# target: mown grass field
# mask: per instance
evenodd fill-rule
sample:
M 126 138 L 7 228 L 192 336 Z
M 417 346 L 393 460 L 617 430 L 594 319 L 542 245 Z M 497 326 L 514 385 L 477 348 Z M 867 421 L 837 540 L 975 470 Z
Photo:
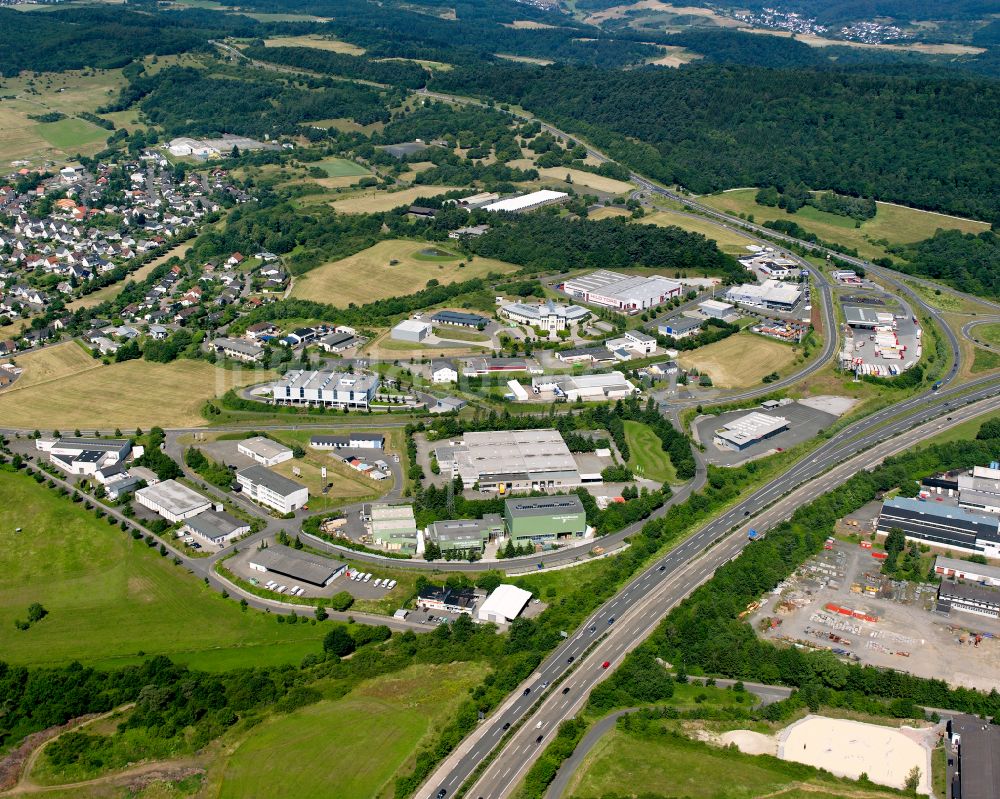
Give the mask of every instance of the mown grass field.
M 739 333 L 721 341 L 687 352 L 681 352 L 676 361 L 686 369 L 693 367 L 710 376 L 716 386 L 724 388 L 741 388 L 760 385 L 763 377 L 773 372 L 783 373 L 794 362 L 796 355 L 790 345 L 748 333 Z
M 708 239 L 714 240 L 722 251 L 731 254 L 746 254 L 746 246 L 753 243 L 752 239 L 735 230 L 717 225 L 706 219 L 664 209 L 655 212 L 639 220 L 639 224 L 652 224 L 664 226 L 675 226 L 687 231 L 704 235 Z
M 0 624 L 4 661 L 22 664 L 62 664 L 73 660 L 109 666 L 140 660 L 142 655 L 163 654 L 205 669 L 229 668 L 248 663 L 297 663 L 306 652 L 317 651 L 324 629 L 319 625 L 279 625 L 264 613 L 242 612 L 235 601 L 225 600 L 173 562 L 82 507 L 23 474 L 1 473 L 0 478 Z M 26 631 L 14 630 L 14 619 L 24 618 L 29 603 L 40 601 L 50 614 Z
M 303 35 L 299 36 L 273 37 L 263 41 L 266 47 L 306 47 L 351 55 L 361 55 L 365 53 L 364 48 L 350 43 L 316 35 Z
M 662 442 L 650 427 L 640 422 L 625 421 L 625 435 L 630 451 L 628 465 L 637 476 L 661 482 L 676 482 L 677 478 L 676 472 L 667 454 L 662 448 Z
M 1000 323 L 992 323 L 976 326 L 973 330 L 973 335 L 979 340 L 995 346 L 1000 346 Z
M 360 305 L 374 300 L 413 293 L 425 287 L 429 280 L 435 279 L 444 284 L 481 277 L 492 271 L 504 273 L 516 270 L 517 266 L 496 260 L 478 257 L 466 262 L 457 253 L 450 257 L 424 255 L 422 251 L 431 249 L 426 243 L 403 240 L 386 240 L 348 258 L 325 264 L 297 278 L 291 296 L 345 307 L 352 302 Z M 399 263 L 390 265 L 391 260 Z
M 136 360 L 92 368 L 100 362 L 89 358 L 80 350 L 83 360 L 75 355 L 59 355 L 68 359 L 60 366 L 44 350 L 43 368 L 64 370 L 59 376 L 18 389 L 20 379 L 0 395 L 0 418 L 9 426 L 30 429 L 104 429 L 160 426 L 167 427 L 199 426 L 206 423 L 199 413 L 205 401 L 220 396 L 231 388 L 262 381 L 274 376 L 274 372 L 219 368 L 202 361 L 179 360 L 167 365 Z M 69 342 L 63 346 L 81 349 L 75 343 Z M 27 367 L 21 378 L 30 376 Z
M 562 167 L 550 167 L 537 170 L 542 177 L 563 181 L 569 174 L 572 184 L 611 194 L 627 194 L 635 188 L 631 183 L 599 175 L 586 171 Z
M 615 729 L 604 736 L 587 756 L 568 786 L 566 796 L 595 797 L 619 791 L 623 785 L 640 786 L 650 793 L 699 799 L 754 799 L 771 796 L 841 797 L 863 796 L 867 799 L 895 796 L 899 794 L 866 786 L 862 793 L 856 783 L 823 776 L 809 769 L 765 756 L 750 756 L 715 748 L 710 745 L 676 738 L 667 733 L 656 739 L 643 737 Z
M 222 765 L 220 799 L 275 796 L 332 797 L 339 799 L 387 799 L 393 795 L 393 779 L 411 762 L 420 744 L 446 723 L 468 690 L 482 679 L 486 670 L 481 664 L 415 665 L 401 672 L 366 681 L 341 699 L 326 700 L 286 715 L 274 716 L 251 731 Z
M 82 148 L 97 142 L 101 142 L 107 137 L 108 132 L 88 121 L 71 117 L 57 122 L 39 124 L 37 130 L 40 136 L 52 146 L 65 152 L 77 152 Z
M 374 213 L 388 211 L 403 205 L 412 205 L 419 197 L 433 197 L 453 190 L 458 187 L 426 186 L 418 186 L 394 192 L 367 190 L 345 199 L 335 201 L 330 204 L 335 210 L 345 213 Z
M 362 176 L 370 174 L 369 170 L 351 160 L 340 158 L 329 158 L 311 165 L 321 168 L 330 178 L 335 178 L 353 176 Z
M 758 205 L 755 201 L 756 189 L 739 189 L 702 197 L 700 201 L 714 208 L 734 214 L 752 214 L 757 224 L 778 219 L 794 222 L 823 239 L 856 248 L 861 256 L 872 258 L 886 255 L 885 248 L 873 242 L 884 240 L 894 244 L 904 244 L 932 237 L 937 229 L 957 229 L 967 232 L 979 233 L 989 228 L 989 224 L 880 202 L 877 205 L 877 215 L 857 228 L 853 219 L 820 211 L 810 206 L 804 207 L 794 214 L 788 214 L 782 209 Z
M 618 217 L 627 218 L 631 216 L 630 212 L 620 208 L 608 207 L 604 207 L 588 214 L 588 218 L 592 220 L 599 220 Z
M 102 364 L 90 356 L 76 342 L 70 341 L 18 356 L 14 361 L 24 370 L 12 386 L 6 389 L 6 393 L 11 393 L 92 369 L 101 368 Z

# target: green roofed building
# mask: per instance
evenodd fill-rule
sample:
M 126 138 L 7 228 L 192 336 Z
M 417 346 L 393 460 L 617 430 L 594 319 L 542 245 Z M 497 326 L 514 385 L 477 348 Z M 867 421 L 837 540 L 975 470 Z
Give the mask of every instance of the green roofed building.
M 429 525 L 426 530 L 427 541 L 435 543 L 443 552 L 476 552 L 480 554 L 484 551 L 487 542 L 501 534 L 503 530 L 503 522 L 499 514 L 486 514 L 482 519 L 460 520 L 445 520 L 437 521 Z
M 505 526 L 507 534 L 515 545 L 526 543 L 546 543 L 568 536 L 581 537 L 586 533 L 587 526 L 585 510 L 579 497 L 574 495 L 524 498 L 508 498 L 505 503 Z

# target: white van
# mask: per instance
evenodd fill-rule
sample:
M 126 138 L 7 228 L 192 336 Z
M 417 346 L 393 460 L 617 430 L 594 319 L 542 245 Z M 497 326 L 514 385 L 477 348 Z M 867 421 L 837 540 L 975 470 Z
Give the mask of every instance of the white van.
M 382 582 L 380 578 L 374 580 L 373 584 L 372 584 L 374 588 L 378 588 Z
M 282 593 L 286 590 L 286 586 L 284 585 L 279 585 L 275 590 L 276 593 Z
M 370 573 L 366 573 L 362 581 L 366 583 L 369 582 L 372 576 L 372 574 Z
M 397 585 L 397 581 L 393 579 L 389 583 L 387 587 L 390 590 L 394 589 Z

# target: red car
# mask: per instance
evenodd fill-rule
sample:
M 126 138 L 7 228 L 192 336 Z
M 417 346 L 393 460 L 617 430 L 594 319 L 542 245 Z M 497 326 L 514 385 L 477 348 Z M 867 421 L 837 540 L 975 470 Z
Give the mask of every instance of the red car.
M 602 664 L 602 668 L 606 669 L 609 668 L 610 664 L 610 661 L 604 661 Z

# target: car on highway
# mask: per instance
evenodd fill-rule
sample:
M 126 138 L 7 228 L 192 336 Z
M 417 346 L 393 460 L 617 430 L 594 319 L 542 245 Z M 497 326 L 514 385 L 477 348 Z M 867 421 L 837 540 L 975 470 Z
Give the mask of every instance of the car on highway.
M 666 566 L 665 565 L 661 565 L 658 567 L 658 571 L 661 572 L 665 571 Z
M 566 695 L 569 691 L 571 689 L 567 686 L 562 689 L 562 694 Z
M 544 735 L 538 735 L 536 739 L 536 744 L 540 744 L 543 741 Z
M 610 665 L 610 661 L 604 661 L 602 664 L 602 668 L 605 669 L 609 668 L 611 664 Z
M 509 729 L 511 725 L 510 722 L 505 722 L 502 728 L 505 731 Z
M 615 621 L 615 617 L 613 616 L 612 616 L 608 618 L 607 622 L 609 625 L 613 623 Z
M 567 663 L 571 663 L 574 662 L 575 658 L 575 656 L 571 655 L 567 658 Z
M 442 799 L 446 796 L 447 792 L 445 788 L 441 788 L 436 795 L 436 799 Z
M 529 687 L 524 689 L 523 694 L 525 696 L 529 695 L 531 692 L 531 688 Z

